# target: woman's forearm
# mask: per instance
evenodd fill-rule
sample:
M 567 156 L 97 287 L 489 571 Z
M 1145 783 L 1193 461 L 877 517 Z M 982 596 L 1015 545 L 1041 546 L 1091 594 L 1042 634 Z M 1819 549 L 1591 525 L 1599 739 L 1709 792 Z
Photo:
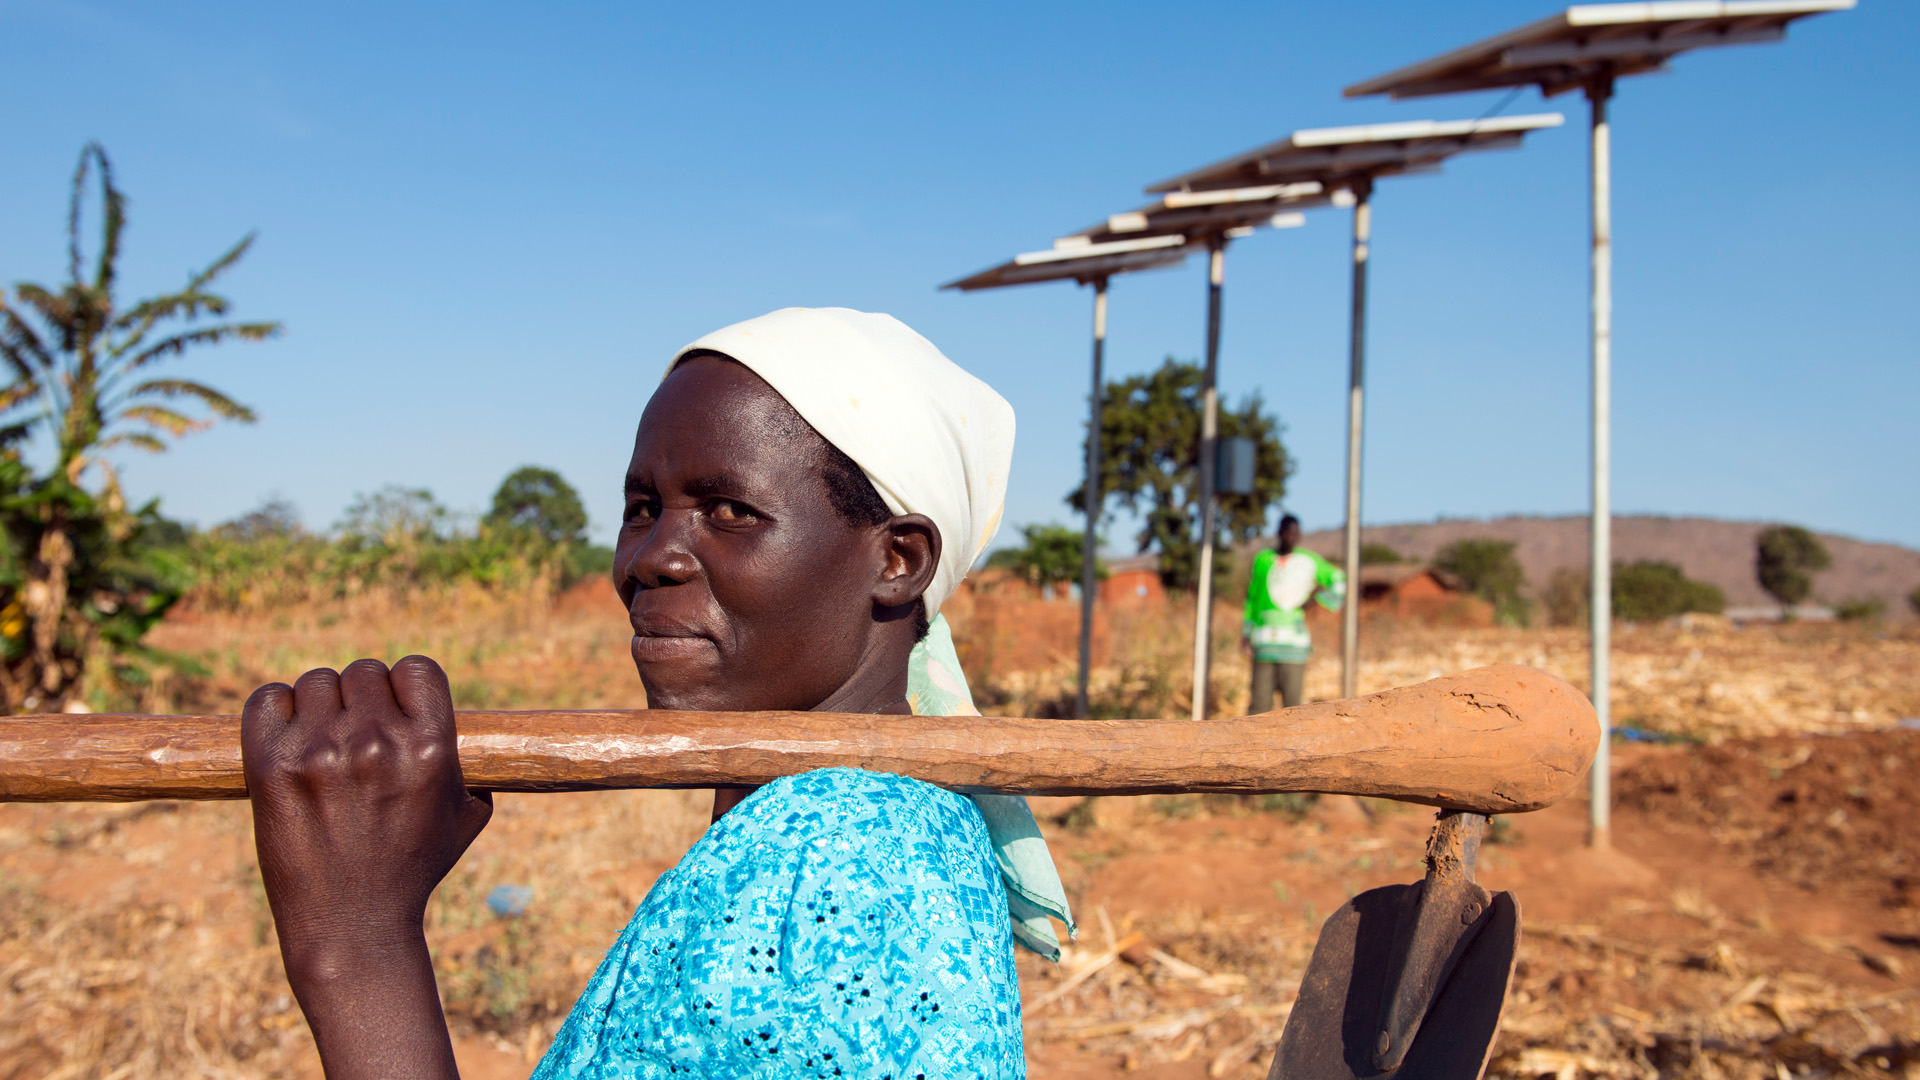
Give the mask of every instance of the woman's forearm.
M 289 982 L 302 1006 L 330 1080 L 458 1077 L 423 929 L 424 915 L 433 891 L 484 827 L 492 811 L 491 795 L 468 791 L 460 771 L 451 695 L 444 674 L 431 660 L 415 655 L 389 668 L 375 660 L 358 661 L 339 673 L 316 668 L 291 687 L 274 683 L 253 693 L 241 718 L 242 751 L 263 886 L 271 907 Z
M 457 1078 L 458 1074 L 424 935 L 417 933 L 384 941 L 322 941 L 315 944 L 283 947 L 289 981 L 311 1027 L 328 1080 L 387 1080 L 397 1078 Z

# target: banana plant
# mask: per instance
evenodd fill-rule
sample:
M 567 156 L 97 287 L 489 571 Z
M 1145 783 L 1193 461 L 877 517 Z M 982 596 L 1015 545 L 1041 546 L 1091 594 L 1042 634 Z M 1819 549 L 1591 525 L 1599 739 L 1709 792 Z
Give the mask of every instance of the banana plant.
M 223 420 L 253 422 L 254 411 L 202 382 L 160 374 L 160 367 L 193 349 L 234 341 L 264 341 L 282 331 L 279 322 L 223 322 L 232 305 L 211 287 L 247 253 L 255 237 L 250 233 L 174 292 L 122 305 L 115 293 L 128 201 L 116 185 L 106 152 L 96 142 L 83 149 L 73 178 L 68 217 L 68 281 L 56 288 L 25 281 L 0 292 L 0 358 L 11 381 L 0 392 L 0 457 L 7 461 L 4 565 L 0 565 L 1 698 L 10 711 L 56 711 L 80 703 L 90 654 L 103 642 L 120 649 L 138 645 L 124 630 L 102 633 L 135 610 L 150 614 L 167 590 L 150 575 L 101 575 L 105 566 L 139 562 L 154 507 L 128 512 L 109 454 L 124 447 L 162 453 L 174 440 Z M 87 260 L 81 225 L 89 182 L 97 174 L 100 198 L 99 249 Z M 24 449 L 36 441 L 50 451 L 51 463 L 43 475 L 25 467 Z M 128 581 L 137 595 L 116 595 L 109 581 Z

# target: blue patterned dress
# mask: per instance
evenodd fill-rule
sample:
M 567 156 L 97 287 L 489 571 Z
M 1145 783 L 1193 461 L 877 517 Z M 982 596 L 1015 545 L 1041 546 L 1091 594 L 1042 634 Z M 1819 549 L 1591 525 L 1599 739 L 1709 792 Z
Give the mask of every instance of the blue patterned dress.
M 534 1078 L 696 1078 L 727 1080 L 839 1077 L 902 1080 L 1012 1080 L 1026 1075 L 1006 892 L 982 815 L 970 799 L 906 777 L 831 768 L 781 779 L 761 788 L 711 827 L 675 868 L 657 882 L 597 970 Z

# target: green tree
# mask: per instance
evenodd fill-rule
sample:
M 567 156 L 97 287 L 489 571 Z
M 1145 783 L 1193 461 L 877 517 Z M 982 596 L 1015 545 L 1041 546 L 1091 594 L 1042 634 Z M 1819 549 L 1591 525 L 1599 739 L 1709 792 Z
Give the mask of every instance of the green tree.
M 1163 582 L 1171 588 L 1192 588 L 1196 584 L 1199 522 L 1198 469 L 1203 372 L 1198 365 L 1168 357 L 1157 371 L 1106 384 L 1102 396 L 1102 493 L 1141 517 L 1143 525 L 1136 537 L 1138 552 L 1159 551 Z M 1224 554 L 1232 543 L 1248 540 L 1266 531 L 1269 510 L 1284 497 L 1293 466 L 1280 437 L 1281 426 L 1256 393 L 1236 409 L 1221 408 L 1218 436 L 1251 438 L 1256 442 L 1255 491 L 1250 495 L 1219 496 L 1216 523 L 1217 550 Z M 1084 507 L 1081 484 L 1065 500 L 1076 511 Z M 1231 559 L 1215 557 L 1217 579 L 1226 579 Z
M 344 538 L 365 546 L 377 545 L 394 548 L 434 538 L 447 528 L 449 511 L 435 499 L 430 490 L 390 484 L 370 494 L 360 492 L 347 508 L 337 529 Z
M 1019 546 L 1002 548 L 992 553 L 987 560 L 987 566 L 1011 569 L 1026 581 L 1040 587 L 1076 581 L 1080 579 L 1084 537 L 1081 532 L 1056 524 L 1022 526 L 1023 543 Z M 1104 577 L 1104 569 L 1096 563 L 1096 571 Z
M 1758 534 L 1756 541 L 1756 574 L 1761 587 L 1782 605 L 1783 616 L 1791 606 L 1804 602 L 1812 592 L 1811 573 L 1828 568 L 1831 562 L 1829 553 L 1813 533 L 1799 526 L 1781 525 L 1767 528 Z
M 1361 546 L 1360 559 L 1362 566 L 1373 565 L 1391 565 L 1400 564 L 1410 561 L 1395 549 L 1386 544 L 1374 542 L 1363 542 Z
M 1616 618 L 1632 621 L 1651 621 L 1691 612 L 1718 614 L 1725 609 L 1725 595 L 1717 586 L 1687 578 L 1680 568 L 1671 563 L 1643 560 L 1628 564 L 1615 564 L 1611 577 L 1611 609 Z M 1550 624 L 1560 626 L 1585 625 L 1590 615 L 1590 574 L 1586 566 L 1563 566 L 1555 571 L 1541 597 Z
M 588 522 L 587 515 L 578 493 L 556 471 L 530 465 L 519 468 L 506 477 L 494 495 L 491 508 L 485 519 L 486 525 L 528 533 L 550 544 L 582 543 Z
M 83 697 L 83 681 L 93 649 L 105 643 L 123 660 L 137 660 L 139 639 L 179 593 L 148 551 L 159 520 L 156 503 L 129 512 L 107 453 L 122 446 L 163 452 L 172 440 L 222 419 L 252 422 L 253 412 L 203 382 L 153 375 L 155 368 L 195 347 L 274 336 L 281 324 L 220 322 L 231 305 L 210 286 L 243 257 L 253 241 L 251 233 L 175 292 L 123 305 L 115 292 L 127 206 L 100 145 L 84 147 L 72 182 L 68 220 L 68 280 L 57 289 L 29 282 L 16 283 L 11 302 L 0 292 L 0 355 L 12 380 L 0 392 L 0 452 L 7 469 L 0 481 L 8 548 L 0 581 L 0 630 L 5 636 L 0 693 L 9 709 L 61 709 Z M 83 251 L 82 214 L 88 183 L 97 168 L 101 211 L 98 249 L 89 263 Z M 43 474 L 26 467 L 22 445 L 36 437 L 44 440 L 53 460 Z
M 1630 621 L 1651 621 L 1691 612 L 1718 614 L 1725 609 L 1725 595 L 1719 587 L 1688 578 L 1680 567 L 1669 562 L 1642 560 L 1629 564 L 1615 566 L 1611 579 L 1612 610 L 1615 617 Z
M 1587 567 L 1563 566 L 1554 571 L 1541 597 L 1550 626 L 1573 626 L 1586 624 L 1590 617 L 1591 576 Z
M 298 513 L 292 502 L 276 497 L 267 500 L 253 510 L 230 521 L 215 526 L 211 532 L 224 539 L 246 542 L 295 536 L 302 532 Z
M 1920 615 L 1920 586 L 1916 586 L 1907 596 L 1907 600 L 1910 607 L 1916 615 Z
M 1496 619 L 1503 624 L 1525 626 L 1529 620 L 1528 604 L 1524 593 L 1526 582 L 1524 571 L 1514 553 L 1515 542 L 1483 538 L 1467 538 L 1452 543 L 1438 553 L 1433 562 L 1435 568 L 1449 573 L 1459 579 L 1467 590 L 1493 606 Z
M 1886 616 L 1888 605 L 1884 598 L 1876 596 L 1865 596 L 1842 600 L 1832 605 L 1836 619 L 1848 622 L 1877 622 Z

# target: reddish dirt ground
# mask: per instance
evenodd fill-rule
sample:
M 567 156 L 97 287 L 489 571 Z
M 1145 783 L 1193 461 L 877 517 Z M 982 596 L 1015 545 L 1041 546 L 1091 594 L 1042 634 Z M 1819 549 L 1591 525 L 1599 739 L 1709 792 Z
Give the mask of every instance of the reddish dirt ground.
M 1812 626 L 1745 630 L 1685 623 L 1622 629 L 1616 640 L 1616 718 L 1649 731 L 1719 740 L 1711 745 L 1616 746 L 1614 851 L 1587 850 L 1583 801 L 1500 821 L 1482 855 L 1481 881 L 1518 894 L 1526 933 L 1491 1075 L 1503 1078 L 1773 1080 L 1826 1076 L 1920 1078 L 1920 913 L 1913 884 L 1920 869 L 1920 733 L 1896 728 L 1920 710 L 1920 638 L 1908 631 Z M 1431 812 L 1390 803 L 1173 798 L 1040 801 L 1046 829 L 1081 921 L 1082 937 L 1057 967 L 1026 955 L 1019 961 L 1032 1077 L 1263 1077 L 1322 920 L 1349 896 L 1376 885 L 1417 880 Z M 0 1080 L 85 1076 L 319 1077 L 305 1025 L 288 995 L 258 880 L 245 805 L 0 806 Z M 494 822 L 434 899 L 430 937 L 465 1076 L 508 1080 L 525 1077 L 601 955 L 654 879 L 698 836 L 707 812 L 693 793 L 502 796 Z M 230 712 L 258 682 L 360 655 L 425 651 L 445 661 L 463 706 L 636 706 L 624 625 L 599 594 L 585 589 L 538 610 L 484 605 L 293 626 L 246 618 L 169 621 L 164 645 L 201 658 L 212 674 L 191 688 L 193 707 Z M 1578 632 L 1369 626 L 1365 678 L 1386 687 L 1501 660 L 1529 663 L 1577 679 L 1586 655 Z M 1136 619 L 1128 652 L 1104 678 L 1119 715 L 1184 715 L 1185 618 Z M 1071 689 L 1071 655 L 1045 672 L 977 626 L 968 647 L 997 650 L 970 679 L 992 711 L 1037 715 Z M 495 917 L 483 901 L 502 882 L 532 887 L 536 900 L 524 917 Z M 1318 661 L 1309 673 L 1309 696 L 1331 696 L 1338 665 Z M 1244 701 L 1243 667 L 1222 663 L 1222 700 Z
M 1480 881 L 1519 896 L 1526 934 L 1492 1075 L 1506 1077 L 1920 1076 L 1920 914 L 1899 884 L 1917 850 L 1911 798 L 1920 731 L 1727 743 L 1717 747 L 1617 747 L 1614 851 L 1588 851 L 1582 801 L 1499 822 L 1482 854 Z M 1040 801 L 1039 810 L 1081 920 L 1082 937 L 1059 967 L 1023 955 L 1020 966 L 1033 1077 L 1262 1077 L 1321 921 L 1350 895 L 1377 885 L 1416 880 L 1431 812 L 1395 804 L 1326 797 L 1298 815 L 1232 797 Z M 54 1049 L 77 1024 L 98 1056 L 149 1063 L 124 1075 L 180 1075 L 148 1051 L 167 986 L 193 985 L 188 1040 L 226 1075 L 319 1075 L 297 1011 L 286 997 L 251 862 L 244 807 L 159 804 L 131 807 L 0 806 L 0 839 L 14 836 L 0 870 L 31 919 L 0 942 L 0 1078 L 44 1077 L 60 1072 Z M 434 936 L 466 1076 L 497 1080 L 524 1077 L 614 929 L 698 826 L 689 797 L 616 792 L 609 796 L 531 796 L 509 802 L 475 854 L 472 881 L 450 882 Z M 455 918 L 500 876 L 567 887 L 593 903 L 538 931 L 565 941 L 533 959 L 553 975 L 538 993 L 553 999 L 502 1020 L 461 987 L 515 944 L 511 923 Z M 568 845 L 651 828 L 660 834 L 609 863 L 517 865 Z M 166 965 L 195 955 L 193 971 Z
M 1911 868 L 1917 830 L 1909 793 L 1920 762 L 1920 731 L 1842 737 L 1762 740 L 1713 748 L 1623 747 L 1615 755 L 1618 807 L 1611 853 L 1586 848 L 1586 804 L 1578 800 L 1508 821 L 1483 851 L 1479 881 L 1520 898 L 1525 936 L 1494 1075 L 1778 1075 L 1775 1064 L 1795 1074 L 1912 1075 L 1920 1032 L 1920 923 L 1909 892 L 1892 884 Z M 1102 910 L 1122 938 L 1138 930 L 1180 960 L 1223 979 L 1209 992 L 1153 963 L 1118 962 L 1027 1023 L 1035 1077 L 1181 1077 L 1262 1076 L 1283 1019 L 1271 1014 L 1292 995 L 1319 919 L 1357 890 L 1415 879 L 1430 813 L 1326 798 L 1302 820 L 1233 810 L 1141 825 L 1138 807 L 1097 807 L 1092 827 L 1056 830 L 1055 849 L 1078 891 L 1090 949 L 1103 947 Z M 1027 961 L 1027 1000 L 1059 978 Z M 1828 805 L 1845 805 L 1847 820 L 1833 819 Z M 1166 1038 L 1183 1017 L 1199 1022 Z
M 1919 731 L 1901 730 L 1840 738 L 1798 738 L 1783 736 L 1705 747 L 1691 753 L 1660 755 L 1628 773 L 1617 800 L 1661 821 L 1707 828 L 1721 845 L 1773 878 L 1817 884 L 1823 893 L 1857 896 L 1899 910 L 1920 906 L 1920 866 L 1910 843 L 1920 799 Z

